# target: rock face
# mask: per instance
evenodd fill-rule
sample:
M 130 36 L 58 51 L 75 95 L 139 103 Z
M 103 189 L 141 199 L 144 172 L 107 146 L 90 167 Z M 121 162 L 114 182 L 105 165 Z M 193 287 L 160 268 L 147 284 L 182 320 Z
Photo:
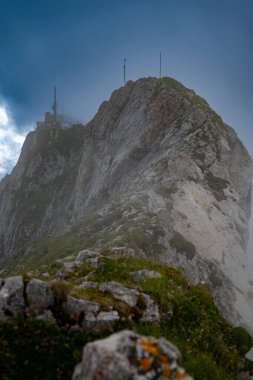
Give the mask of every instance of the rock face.
M 23 316 L 25 312 L 24 287 L 23 280 L 22 276 L 14 276 L 16 277 L 11 277 L 4 280 L 1 285 L 0 292 L 0 320 L 6 320 L 13 317 L 18 317 Z
M 234 131 L 224 123 L 202 98 L 173 79 L 146 78 L 131 82 L 113 93 L 109 101 L 103 103 L 94 119 L 86 127 L 74 126 L 68 129 L 40 128 L 28 135 L 19 160 L 11 175 L 4 178 L 0 185 L 0 263 L 2 267 L 18 258 L 26 258 L 33 253 L 33 242 L 61 234 L 60 240 L 68 239 L 71 234 L 85 248 L 105 248 L 122 245 L 181 267 L 191 282 L 205 284 L 213 293 L 217 303 L 225 316 L 234 323 L 243 324 L 253 329 L 253 302 L 250 287 L 245 249 L 248 236 L 248 221 L 251 202 L 252 170 L 252 160 Z M 50 254 L 46 243 L 43 254 Z
M 87 344 L 84 349 L 82 362 L 75 369 L 72 380 L 90 380 L 94 379 L 109 380 L 113 379 L 122 380 L 130 380 L 158 379 L 162 380 L 169 379 L 177 379 L 192 380 L 192 378 L 186 374 L 184 370 L 177 365 L 180 355 L 178 349 L 163 338 L 159 339 L 148 337 L 143 337 L 133 332 L 127 330 L 114 334 L 106 339 Z

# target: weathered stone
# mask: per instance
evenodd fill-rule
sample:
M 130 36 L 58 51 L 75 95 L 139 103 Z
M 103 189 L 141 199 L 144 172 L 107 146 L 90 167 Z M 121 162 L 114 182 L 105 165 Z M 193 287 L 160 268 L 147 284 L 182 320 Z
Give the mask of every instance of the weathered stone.
M 98 289 L 99 284 L 98 282 L 88 281 L 84 281 L 86 282 L 82 282 L 79 286 L 78 284 L 75 288 L 80 289 L 85 289 L 89 288 Z
M 68 315 L 69 318 L 78 323 L 81 321 L 79 320 L 84 318 L 85 314 L 93 313 L 96 315 L 99 311 L 101 306 L 97 303 L 82 299 L 78 299 L 71 296 L 67 296 L 66 300 L 63 304 L 63 308 L 64 312 Z
M 143 281 L 149 279 L 154 279 L 161 278 L 161 274 L 159 272 L 151 270 L 139 270 L 131 273 L 132 277 L 137 281 Z
M 157 339 L 150 337 L 143 337 L 131 331 L 126 330 L 112 335 L 106 339 L 87 344 L 84 348 L 82 362 L 75 368 L 72 380 L 95 380 L 93 379 L 108 380 L 114 379 L 121 380 L 133 380 L 178 379 L 191 380 L 192 378 L 186 374 L 184 370 L 177 365 L 180 355 L 177 348 L 164 339 Z
M 76 257 L 75 261 L 78 262 L 82 263 L 88 259 L 93 258 L 98 256 L 98 253 L 94 251 L 88 250 L 84 250 L 80 251 Z
M 82 324 L 82 327 L 87 331 L 89 331 L 95 333 L 100 333 L 105 331 L 109 331 L 112 332 L 114 324 L 120 319 L 118 312 L 114 310 L 110 310 L 112 311 L 100 311 L 97 315 L 96 317 L 94 313 L 90 313 L 85 314 Z
M 14 277 L 10 277 L 5 279 L 2 283 L 0 291 L 0 319 L 5 320 L 11 317 L 16 317 L 21 316 L 25 314 L 25 309 L 26 307 L 24 297 L 24 287 L 23 280 L 22 276 L 16 276 Z
M 145 309 L 141 318 L 142 323 L 143 322 L 147 322 L 158 323 L 160 322 L 160 315 L 158 306 L 150 296 L 144 293 L 141 293 L 141 295 L 144 299 L 146 304 L 146 309 Z
M 252 362 L 253 362 L 253 347 L 246 353 L 245 357 Z
M 99 257 L 95 257 L 91 258 L 88 258 L 86 261 L 86 263 L 92 267 L 93 268 L 97 268 L 99 263 L 98 258 Z
M 113 255 L 113 258 L 120 258 L 131 257 L 135 257 L 136 255 L 134 249 L 126 247 L 114 247 L 110 250 Z
M 118 312 L 114 310 L 110 311 L 102 311 L 98 313 L 97 317 L 97 321 L 100 322 L 102 321 L 107 322 L 113 323 L 119 320 L 120 319 L 119 316 Z
M 26 290 L 26 296 L 28 307 L 29 307 L 27 313 L 30 315 L 35 315 L 44 314 L 45 311 L 54 305 L 54 295 L 52 290 L 50 286 L 47 282 L 42 281 L 38 279 L 31 279 L 27 285 Z
M 68 273 L 73 272 L 77 267 L 76 262 L 74 261 L 70 261 L 72 262 L 64 262 L 63 264 L 62 271 Z
M 123 301 L 132 307 L 132 306 L 136 306 L 139 298 L 140 293 L 137 290 L 126 287 L 121 284 L 117 282 L 108 282 L 106 283 L 101 283 L 99 286 L 99 291 L 103 292 L 108 291 L 116 298 Z

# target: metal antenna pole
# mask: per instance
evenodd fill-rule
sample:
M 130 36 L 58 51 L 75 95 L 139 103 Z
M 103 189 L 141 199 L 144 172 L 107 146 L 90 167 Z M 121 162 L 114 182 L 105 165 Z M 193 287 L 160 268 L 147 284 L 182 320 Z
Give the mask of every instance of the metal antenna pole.
M 160 51 L 160 77 L 161 79 L 162 71 L 162 55 Z
M 57 105 L 56 90 L 56 85 L 54 88 L 54 99 L 53 108 L 52 106 L 54 113 L 54 122 L 56 126 L 57 120 Z
M 124 58 L 124 63 L 123 67 L 124 71 L 124 85 L 126 82 L 126 58 Z

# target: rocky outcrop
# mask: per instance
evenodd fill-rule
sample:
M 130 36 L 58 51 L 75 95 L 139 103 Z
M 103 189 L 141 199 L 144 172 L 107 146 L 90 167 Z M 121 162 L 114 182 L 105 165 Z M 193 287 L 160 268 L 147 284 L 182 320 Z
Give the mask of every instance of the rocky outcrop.
M 10 318 L 15 317 L 23 316 L 25 313 L 24 287 L 22 276 L 14 276 L 16 277 L 11 277 L 1 281 L 0 292 L 0 320 L 6 320 Z
M 65 130 L 40 129 L 29 134 L 23 148 L 20 159 L 11 175 L 6 177 L 0 184 L 0 265 L 4 266 L 18 258 L 24 263 L 38 251 L 32 249 L 35 241 L 40 240 L 41 257 L 51 255 L 47 240 L 59 236 L 59 242 L 72 239 L 83 247 L 103 250 L 119 245 L 159 259 L 182 268 L 190 281 L 194 283 L 204 283 L 213 293 L 217 303 L 225 316 L 235 324 L 243 324 L 253 329 L 253 304 L 250 287 L 245 249 L 248 235 L 248 222 L 251 199 L 252 160 L 234 131 L 224 123 L 203 99 L 171 78 L 148 78 L 130 82 L 113 93 L 109 101 L 103 103 L 94 119 L 85 127 L 76 126 Z M 66 264 L 65 270 L 71 270 L 71 264 Z M 91 258 L 95 267 L 97 261 Z
M 141 336 L 133 332 L 126 330 L 112 335 L 106 339 L 89 343 L 84 348 L 82 362 L 76 367 L 73 375 L 72 380 L 90 380 L 94 379 L 109 380 L 113 379 L 122 380 L 130 379 L 135 380 L 141 380 L 148 379 L 153 380 L 158 379 L 162 380 L 169 379 L 176 379 L 193 380 L 190 376 L 186 374 L 184 370 L 178 366 L 178 362 L 180 354 L 177 348 L 163 338 L 159 339 Z
M 7 278 L 0 281 L 0 321 L 11 320 L 15 318 L 33 318 L 70 327 L 80 328 L 86 331 L 94 333 L 105 331 L 112 331 L 113 326 L 120 321 L 130 320 L 134 317 L 138 321 L 155 323 L 160 322 L 160 315 L 158 306 L 149 295 L 124 286 L 118 282 L 105 283 L 89 282 L 87 281 L 72 289 L 95 289 L 100 293 L 107 292 L 115 299 L 126 305 L 126 310 L 130 312 L 122 317 L 120 307 L 117 311 L 117 302 L 114 310 L 112 307 L 105 309 L 105 305 L 82 298 L 77 298 L 68 294 L 68 287 L 70 287 L 70 283 L 59 280 L 53 280 L 49 283 L 33 278 L 26 282 L 21 275 L 15 277 Z

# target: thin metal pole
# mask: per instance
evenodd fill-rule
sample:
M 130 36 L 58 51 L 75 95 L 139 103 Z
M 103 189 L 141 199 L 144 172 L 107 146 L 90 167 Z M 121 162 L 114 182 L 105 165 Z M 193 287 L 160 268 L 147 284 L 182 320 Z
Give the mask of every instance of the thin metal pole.
M 124 66 L 123 64 L 124 72 L 124 85 L 126 82 L 126 58 L 124 58 Z
M 161 79 L 162 71 L 162 55 L 160 51 L 160 72 L 159 70 L 160 77 Z
M 54 88 L 54 119 L 56 125 L 57 117 L 57 106 L 56 91 L 56 85 Z

